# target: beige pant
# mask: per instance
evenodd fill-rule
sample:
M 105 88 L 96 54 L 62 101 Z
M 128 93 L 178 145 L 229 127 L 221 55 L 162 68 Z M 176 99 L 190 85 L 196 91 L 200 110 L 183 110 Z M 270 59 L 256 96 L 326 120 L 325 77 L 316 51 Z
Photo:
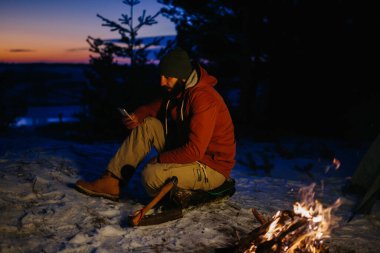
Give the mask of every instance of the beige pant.
M 142 172 L 142 181 L 149 195 L 153 196 L 156 195 L 167 179 L 174 176 L 178 178 L 178 188 L 193 190 L 199 189 L 204 190 L 211 190 L 221 185 L 226 180 L 223 175 L 207 166 L 198 162 L 185 164 L 163 163 L 147 164 Z M 121 168 L 126 165 L 130 165 L 131 168 L 136 168 L 143 159 L 148 155 L 153 147 L 159 152 L 163 151 L 165 144 L 165 137 L 163 127 L 160 121 L 156 118 L 148 117 L 137 127 L 133 129 L 131 133 L 124 141 L 115 155 L 109 163 L 107 169 L 117 177 L 122 179 Z

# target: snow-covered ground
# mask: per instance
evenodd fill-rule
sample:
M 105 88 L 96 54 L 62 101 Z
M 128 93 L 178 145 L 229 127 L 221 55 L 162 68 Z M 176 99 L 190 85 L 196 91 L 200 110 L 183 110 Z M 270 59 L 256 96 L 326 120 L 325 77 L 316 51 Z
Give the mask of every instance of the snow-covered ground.
M 184 218 L 158 225 L 142 227 L 128 227 L 125 220 L 131 212 L 138 209 L 149 200 L 140 184 L 139 169 L 126 189 L 120 202 L 86 196 L 73 189 L 73 185 L 79 178 L 92 179 L 101 175 L 110 158 L 118 147 L 119 143 L 99 143 L 85 144 L 76 142 L 57 140 L 34 136 L 15 136 L 0 136 L 0 252 L 178 252 L 209 252 L 232 245 L 241 237 L 260 225 L 253 215 L 251 209 L 255 208 L 266 217 L 271 217 L 279 210 L 292 209 L 293 204 L 299 200 L 298 189 L 316 182 L 316 198 L 326 206 L 332 205 L 336 199 L 341 198 L 342 204 L 334 214 L 340 218 L 339 227 L 333 230 L 331 238 L 326 242 L 332 252 L 378 252 L 380 248 L 380 204 L 376 203 L 371 215 L 358 215 L 350 223 L 346 223 L 357 197 L 350 195 L 343 196 L 341 190 L 347 176 L 350 176 L 366 151 L 366 146 L 352 146 L 339 142 L 306 138 L 290 138 L 272 142 L 259 142 L 247 139 L 238 140 L 237 164 L 232 173 L 237 183 L 237 191 L 230 199 L 217 203 L 213 203 L 185 213 Z M 338 171 L 331 163 L 332 156 L 342 161 Z

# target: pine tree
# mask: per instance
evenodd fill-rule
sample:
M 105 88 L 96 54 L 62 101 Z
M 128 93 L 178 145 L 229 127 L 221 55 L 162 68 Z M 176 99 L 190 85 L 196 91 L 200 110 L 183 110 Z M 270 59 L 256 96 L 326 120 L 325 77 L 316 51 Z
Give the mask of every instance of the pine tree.
M 134 6 L 141 2 L 138 0 L 124 0 L 123 3 L 130 6 L 130 14 L 121 14 L 121 18 L 118 19 L 119 23 L 108 19 L 98 14 L 97 15 L 103 22 L 102 26 L 109 27 L 112 32 L 118 32 L 121 37 L 117 42 L 110 41 L 106 41 L 99 39 L 95 39 L 89 36 L 87 40 L 91 47 L 90 51 L 99 54 L 98 58 L 91 57 L 92 60 L 101 60 L 107 63 L 114 60 L 114 56 L 129 59 L 130 65 L 131 67 L 145 65 L 147 62 L 148 49 L 155 46 L 159 46 L 163 38 L 164 37 L 156 37 L 151 42 L 143 43 L 142 39 L 138 38 L 138 32 L 145 26 L 151 26 L 158 23 L 155 19 L 161 14 L 161 10 L 152 15 L 147 15 L 145 9 L 137 19 L 137 24 L 134 23 Z

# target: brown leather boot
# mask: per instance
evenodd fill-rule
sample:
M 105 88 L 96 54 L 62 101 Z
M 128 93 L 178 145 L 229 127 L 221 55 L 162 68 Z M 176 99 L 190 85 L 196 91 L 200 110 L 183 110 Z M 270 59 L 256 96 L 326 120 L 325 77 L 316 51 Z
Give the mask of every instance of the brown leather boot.
M 111 200 L 118 201 L 120 196 L 120 180 L 116 177 L 110 172 L 106 171 L 104 175 L 100 178 L 94 181 L 90 182 L 86 182 L 82 180 L 78 180 L 75 185 L 77 190 L 88 195 L 93 196 L 97 196 L 106 198 Z

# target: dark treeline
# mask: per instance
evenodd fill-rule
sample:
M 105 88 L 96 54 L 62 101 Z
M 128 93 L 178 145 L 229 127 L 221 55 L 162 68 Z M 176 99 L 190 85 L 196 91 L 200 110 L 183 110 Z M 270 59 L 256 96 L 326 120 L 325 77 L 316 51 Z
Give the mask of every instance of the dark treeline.
M 377 100 L 379 94 L 378 79 L 375 75 L 375 66 L 370 59 L 378 55 L 379 40 L 375 33 L 379 18 L 372 7 L 358 1 L 295 1 L 291 0 L 277 1 L 206 1 L 159 0 L 175 8 L 167 8 L 164 12 L 177 26 L 179 43 L 193 52 L 195 57 L 208 59 L 213 73 L 219 77 L 222 85 L 239 87 L 241 91 L 241 106 L 235 114 L 235 122 L 259 129 L 280 130 L 292 131 L 297 133 L 312 134 L 339 137 L 350 135 L 366 135 L 375 136 L 379 129 L 379 121 L 376 116 L 380 112 Z

